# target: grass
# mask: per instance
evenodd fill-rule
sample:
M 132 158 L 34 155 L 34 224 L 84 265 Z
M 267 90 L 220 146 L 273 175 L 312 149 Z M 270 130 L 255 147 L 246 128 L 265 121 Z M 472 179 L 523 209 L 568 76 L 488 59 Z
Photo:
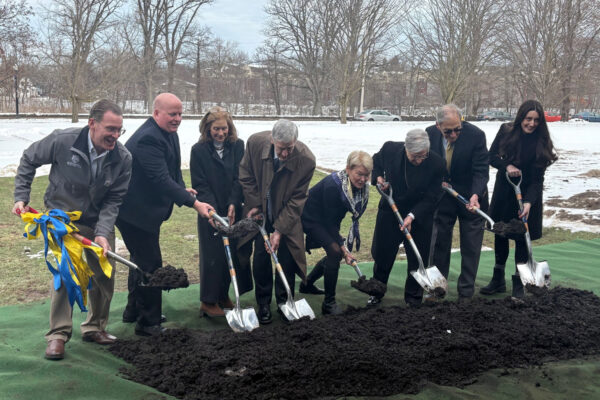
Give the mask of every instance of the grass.
M 50 274 L 42 258 L 29 258 L 28 255 L 36 254 L 43 250 L 43 241 L 39 240 L 28 241 L 22 237 L 24 225 L 20 219 L 11 214 L 13 203 L 14 178 L 0 178 L 0 193 L 5 193 L 4 197 L 0 196 L 0 258 L 0 305 L 14 304 L 33 301 L 48 297 L 50 292 Z M 161 248 L 164 262 L 185 269 L 192 283 L 198 283 L 198 245 L 195 212 L 186 207 L 175 207 L 171 218 L 162 225 L 161 234 Z M 361 218 L 361 232 L 362 246 L 360 251 L 353 253 L 359 261 L 372 261 L 370 250 L 378 203 L 381 196 L 371 187 L 369 206 Z M 600 235 L 587 232 L 571 232 L 567 230 L 555 228 L 546 228 L 542 238 L 534 242 L 534 246 L 578 239 L 594 239 Z M 32 187 L 32 207 L 43 209 L 43 196 L 48 183 L 47 175 L 35 178 Z M 127 283 L 127 267 L 117 263 L 116 290 L 125 292 Z M 322 250 L 317 249 L 307 256 L 308 266 L 312 265 L 325 254 Z M 348 216 L 343 222 L 341 231 L 343 238 L 347 234 L 351 220 Z M 486 231 L 483 246 L 493 247 L 493 235 Z M 324 173 L 316 172 L 311 183 L 311 187 L 324 177 Z M 453 247 L 458 247 L 458 232 L 456 227 L 453 239 Z M 185 170 L 184 179 L 189 185 L 190 181 L 189 171 Z

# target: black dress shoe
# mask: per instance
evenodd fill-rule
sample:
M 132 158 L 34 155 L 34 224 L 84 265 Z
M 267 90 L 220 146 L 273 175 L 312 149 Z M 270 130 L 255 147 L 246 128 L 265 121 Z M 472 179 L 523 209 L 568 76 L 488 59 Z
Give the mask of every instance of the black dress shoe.
M 321 295 L 325 294 L 325 291 L 317 287 L 313 284 L 305 284 L 301 282 L 299 286 L 299 292 L 305 294 L 310 294 Z
M 370 296 L 367 302 L 367 306 L 374 306 L 379 304 L 380 302 L 381 304 L 381 298 L 374 296 Z
M 137 321 L 137 314 L 135 315 L 126 311 L 123 314 L 122 321 L 125 323 L 132 323 Z M 160 324 L 167 322 L 167 318 L 166 316 L 161 314 Z
M 264 305 L 259 305 L 258 310 L 258 319 L 260 324 L 268 324 L 272 322 L 272 315 L 270 309 L 270 305 L 268 304 L 262 304 Z
M 285 315 L 285 313 L 280 309 L 282 308 L 278 307 L 277 311 L 280 316 L 280 317 L 282 321 L 288 323 L 292 321 Z
M 166 332 L 167 328 L 162 327 L 159 323 L 159 325 L 155 325 L 149 326 L 141 325 L 138 323 L 135 328 L 135 334 L 141 336 L 155 336 L 160 334 Z

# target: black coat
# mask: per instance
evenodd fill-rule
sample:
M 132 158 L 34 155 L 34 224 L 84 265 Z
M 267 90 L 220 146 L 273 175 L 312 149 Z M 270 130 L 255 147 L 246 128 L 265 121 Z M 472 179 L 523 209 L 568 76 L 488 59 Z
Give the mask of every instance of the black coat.
M 185 190 L 185 186 L 181 172 L 181 159 L 178 133 L 170 133 L 160 128 L 151 116 L 132 136 L 125 145 L 133 157 L 132 174 L 127 194 L 120 209 L 118 218 L 143 230 L 151 232 L 158 232 L 162 223 L 170 217 L 174 204 L 180 206 L 185 205 L 191 207 L 196 200 Z
M 331 175 L 328 175 L 309 190 L 308 198 L 305 204 L 301 219 L 305 233 L 308 233 L 312 227 L 319 226 L 326 230 L 335 239 L 340 246 L 344 244 L 344 240 L 339 233 L 341 222 L 348 211 L 338 186 Z M 307 248 L 311 248 L 321 247 L 312 243 L 311 239 L 308 234 L 307 239 Z
M 498 170 L 496 177 L 490 208 L 490 217 L 495 221 L 502 221 L 507 222 L 514 218 L 518 218 L 518 205 L 513 187 L 506 180 L 506 167 L 511 163 L 522 171 L 522 181 L 520 186 L 523 197 L 523 202 L 531 203 L 528 223 L 531 239 L 534 240 L 542 237 L 543 204 L 543 188 L 545 168 L 535 165 L 535 146 L 526 154 L 521 154 L 522 140 L 517 144 L 519 148 L 515 149 L 515 153 L 520 155 L 515 161 L 509 162 L 499 156 L 500 142 L 506 137 L 511 128 L 511 124 L 502 124 L 490 148 L 489 154 L 490 164 Z M 536 131 L 531 135 L 537 135 Z M 520 132 L 521 138 L 524 134 Z
M 192 186 L 198 193 L 196 197 L 199 201 L 211 204 L 221 216 L 226 217 L 229 205 L 233 204 L 236 208 L 236 220 L 241 214 L 241 207 L 243 200 L 242 188 L 239 182 L 239 165 L 244 153 L 244 140 L 238 139 L 235 143 L 225 142 L 223 152 L 223 158 L 219 157 L 211 141 L 198 143 L 192 147 L 190 161 L 190 169 Z
M 463 128 L 455 143 L 449 172 L 445 169 L 444 181 L 450 183 L 455 190 L 468 200 L 474 194 L 479 195 L 479 202 L 482 210 L 486 211 L 488 207 L 488 194 L 487 185 L 489 178 L 488 150 L 486 146 L 486 140 L 485 133 L 477 127 L 467 122 L 463 122 L 462 126 Z M 442 134 L 436 126 L 432 125 L 426 129 L 430 139 L 430 151 L 438 154 L 441 158 L 445 159 L 445 151 Z M 444 192 L 446 197 L 450 195 Z
M 403 142 L 397 142 L 387 141 L 373 157 L 374 167 L 372 173 L 372 184 L 376 185 L 378 176 L 384 177 L 391 185 L 393 189 L 393 198 L 403 218 L 411 211 L 417 220 L 431 218 L 441 193 L 441 184 L 445 168 L 443 160 L 434 152 L 430 152 L 429 157 L 423 161 L 418 167 L 412 165 L 407 158 Z M 379 210 L 389 210 L 390 206 L 385 199 L 381 198 L 379 205 Z

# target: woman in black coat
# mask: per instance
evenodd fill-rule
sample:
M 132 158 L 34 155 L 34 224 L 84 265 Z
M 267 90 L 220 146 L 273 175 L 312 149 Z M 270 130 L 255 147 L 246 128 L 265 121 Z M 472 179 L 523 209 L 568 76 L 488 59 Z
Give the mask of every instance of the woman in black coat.
M 240 218 L 243 199 L 242 189 L 238 179 L 239 165 L 244 153 L 244 142 L 238 138 L 236 130 L 230 115 L 226 110 L 220 107 L 212 107 L 200 122 L 200 140 L 192 147 L 190 163 L 192 186 L 197 192 L 197 199 L 213 205 L 219 215 L 226 216 L 231 225 Z M 211 316 L 224 316 L 223 308 L 232 308 L 233 304 L 228 295 L 230 277 L 221 236 L 215 234 L 215 230 L 205 218 L 198 218 L 199 253 L 201 314 Z M 229 246 L 236 261 L 235 244 Z
M 306 235 L 306 249 L 323 248 L 327 255 L 318 262 L 308 276 L 306 285 L 301 283 L 299 291 L 303 293 L 324 294 L 321 290 L 314 286 L 314 282 L 324 275 L 325 297 L 322 307 L 322 314 L 342 314 L 342 309 L 337 305 L 335 297 L 338 274 L 342 257 L 350 266 L 354 258 L 351 252 L 355 240 L 357 251 L 360 247 L 359 219 L 367 207 L 369 191 L 369 180 L 373 165 L 372 157 L 364 151 L 353 151 L 348 156 L 346 169 L 328 175 L 311 188 L 301 217 L 304 231 Z M 353 222 L 347 238 L 347 248 L 345 242 L 339 232 L 341 223 L 347 212 L 351 213 Z
M 388 182 L 392 187 L 394 201 L 404 219 L 403 224 L 411 233 L 422 259 L 428 259 L 434 212 L 441 194 L 441 182 L 446 170 L 444 161 L 438 154 L 431 152 L 428 134 L 423 129 L 415 129 L 408 132 L 404 142 L 386 142 L 378 153 L 373 156 L 374 165 L 372 177 L 372 184 L 380 183 L 384 190 L 388 190 Z M 374 260 L 374 278 L 387 284 L 398 250 L 400 242 L 404 242 L 407 259 L 407 274 L 404 298 L 407 304 L 413 306 L 420 304 L 422 300 L 423 290 L 409 272 L 418 269 L 418 260 L 412 248 L 408 243 L 388 202 L 383 197 L 379 203 L 371 252 Z M 370 296 L 367 305 L 375 305 L 381 303 L 381 297 Z
M 520 107 L 513 123 L 503 124 L 492 144 L 489 153 L 490 164 L 498 170 L 496 177 L 490 208 L 490 216 L 495 221 L 508 222 L 512 219 L 526 217 L 532 241 L 542 237 L 543 201 L 543 182 L 546 168 L 556 161 L 557 157 L 548 129 L 542 105 L 536 100 L 527 100 Z M 509 243 L 507 238 L 495 234 L 495 263 L 492 281 L 488 285 L 480 289 L 481 294 L 503 293 L 506 289 L 504 273 L 509 251 Z M 515 241 L 515 264 L 526 263 L 529 256 L 524 237 Z M 513 187 L 507 182 L 506 172 L 516 182 L 522 177 L 521 187 L 524 209 L 520 211 Z M 512 277 L 514 297 L 523 297 L 523 287 L 517 271 Z

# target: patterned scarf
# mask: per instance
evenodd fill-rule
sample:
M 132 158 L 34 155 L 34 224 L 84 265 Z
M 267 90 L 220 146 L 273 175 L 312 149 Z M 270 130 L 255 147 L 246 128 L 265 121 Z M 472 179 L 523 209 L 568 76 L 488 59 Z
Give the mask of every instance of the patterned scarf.
M 352 185 L 345 169 L 337 172 L 333 172 L 331 175 L 340 192 L 341 198 L 346 208 L 352 215 L 352 223 L 346 240 L 346 244 L 349 251 L 352 251 L 354 240 L 356 240 L 356 247 L 357 251 L 360 250 L 360 246 L 359 219 L 366 209 L 367 208 L 369 192 L 369 183 L 368 181 L 362 189 L 356 189 L 353 194 Z

